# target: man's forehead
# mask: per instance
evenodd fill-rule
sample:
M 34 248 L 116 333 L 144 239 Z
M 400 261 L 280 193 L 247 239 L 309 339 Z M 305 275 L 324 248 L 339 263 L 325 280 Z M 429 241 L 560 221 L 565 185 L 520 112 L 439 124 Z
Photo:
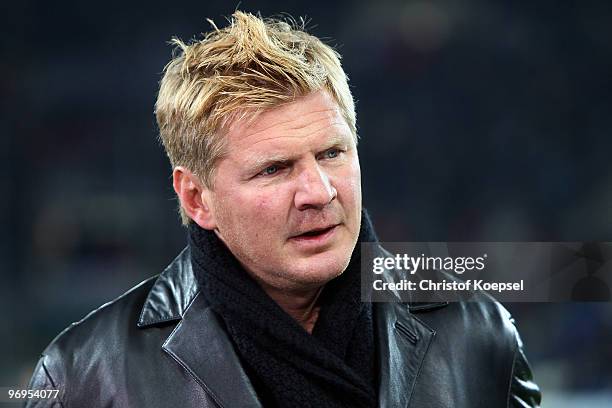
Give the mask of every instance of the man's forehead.
M 262 139 L 282 134 L 300 136 L 306 133 L 312 133 L 327 127 L 345 127 L 350 131 L 335 100 L 325 91 L 318 91 L 292 101 L 253 115 L 247 113 L 230 125 L 226 134 L 232 141 L 237 142 L 243 141 L 251 144 L 251 140 Z

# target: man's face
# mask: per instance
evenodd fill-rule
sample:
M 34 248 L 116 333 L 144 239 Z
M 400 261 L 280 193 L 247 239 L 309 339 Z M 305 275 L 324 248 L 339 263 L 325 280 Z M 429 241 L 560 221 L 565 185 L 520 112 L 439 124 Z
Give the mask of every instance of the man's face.
M 217 233 L 249 273 L 262 283 L 276 288 L 297 290 L 313 288 L 325 283 L 342 273 L 348 264 L 359 233 L 361 218 L 361 180 L 358 156 L 352 133 L 333 98 L 326 91 L 319 91 L 263 113 L 249 125 L 239 122 L 230 128 L 227 135 L 227 154 L 217 165 L 213 189 L 210 193 L 210 205 L 216 226 Z

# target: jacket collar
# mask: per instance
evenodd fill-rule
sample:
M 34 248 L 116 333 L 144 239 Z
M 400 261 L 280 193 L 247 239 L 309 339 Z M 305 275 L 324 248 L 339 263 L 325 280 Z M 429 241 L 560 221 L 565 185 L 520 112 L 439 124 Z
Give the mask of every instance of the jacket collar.
M 193 377 L 220 407 L 261 407 L 254 390 L 238 359 L 230 340 L 218 319 L 198 289 L 198 285 L 192 269 L 189 249 L 187 246 L 159 276 L 147 296 L 137 324 L 141 329 L 164 323 L 179 321 L 176 327 L 162 345 L 162 349 Z
M 252 386 L 241 366 L 239 359 L 224 328 L 199 291 L 197 282 L 192 269 L 189 249 L 185 248 L 159 276 L 150 291 L 142 309 L 137 325 L 142 328 L 175 321 L 180 321 L 161 347 L 194 378 L 221 407 L 239 406 L 250 407 L 261 407 Z M 433 302 L 421 303 L 409 302 L 375 303 L 375 332 L 377 337 L 380 380 L 379 393 L 379 407 L 408 406 L 419 373 L 429 347 L 435 336 L 435 331 L 418 318 L 417 314 L 435 310 L 447 306 L 447 302 Z
M 198 286 L 191 266 L 190 253 L 189 247 L 185 247 L 179 254 L 159 276 L 150 291 L 142 308 L 137 325 L 142 329 L 149 326 L 181 319 L 190 303 L 194 298 L 198 291 Z

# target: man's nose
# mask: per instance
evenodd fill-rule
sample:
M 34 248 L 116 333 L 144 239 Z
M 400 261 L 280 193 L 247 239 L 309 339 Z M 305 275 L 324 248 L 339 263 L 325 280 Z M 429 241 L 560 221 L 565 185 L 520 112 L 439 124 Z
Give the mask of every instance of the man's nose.
M 311 208 L 320 209 L 324 207 L 336 198 L 337 192 L 331 183 L 328 174 L 320 166 L 317 161 L 301 169 L 297 182 L 298 182 L 297 190 L 295 196 L 295 205 L 298 210 L 303 210 Z

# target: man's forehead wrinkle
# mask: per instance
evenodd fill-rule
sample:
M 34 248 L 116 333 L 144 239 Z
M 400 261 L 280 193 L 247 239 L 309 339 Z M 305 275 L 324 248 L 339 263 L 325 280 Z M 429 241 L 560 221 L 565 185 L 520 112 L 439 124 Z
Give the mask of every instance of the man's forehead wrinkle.
M 269 125 L 262 129 L 258 129 L 252 132 L 247 133 L 244 137 L 249 137 L 268 130 L 271 128 L 284 125 L 298 120 L 302 120 L 312 115 L 317 114 L 328 112 L 332 112 L 337 113 L 339 109 L 333 108 L 325 109 L 314 111 L 304 114 L 297 115 L 296 117 L 292 117 L 286 120 L 281 121 L 277 121 Z M 294 127 L 289 127 L 286 129 L 299 129 L 309 125 L 309 124 L 328 119 L 336 115 L 331 115 L 326 115 L 323 117 L 314 121 L 308 122 L 303 125 Z
M 285 138 L 300 139 L 304 139 L 304 138 L 322 131 L 323 129 L 339 126 L 337 127 L 342 127 L 346 125 L 343 121 L 336 121 L 311 131 L 307 134 L 288 134 L 272 135 L 269 137 L 253 142 L 249 143 L 250 146 L 254 146 L 260 143 L 273 140 L 279 140 Z M 345 139 L 345 137 L 341 135 L 334 133 L 333 140 L 335 142 L 341 141 Z M 247 135 L 243 140 L 248 138 Z M 326 142 L 330 139 L 326 139 L 325 142 Z M 298 130 L 296 129 L 290 129 L 293 130 Z M 311 123 L 316 123 L 315 121 Z
M 288 128 L 288 130 L 298 130 L 303 129 L 311 125 L 316 124 L 319 122 L 328 120 L 331 118 L 326 116 L 303 124 Z M 329 125 L 324 127 L 330 127 L 336 124 L 341 122 L 332 121 Z

